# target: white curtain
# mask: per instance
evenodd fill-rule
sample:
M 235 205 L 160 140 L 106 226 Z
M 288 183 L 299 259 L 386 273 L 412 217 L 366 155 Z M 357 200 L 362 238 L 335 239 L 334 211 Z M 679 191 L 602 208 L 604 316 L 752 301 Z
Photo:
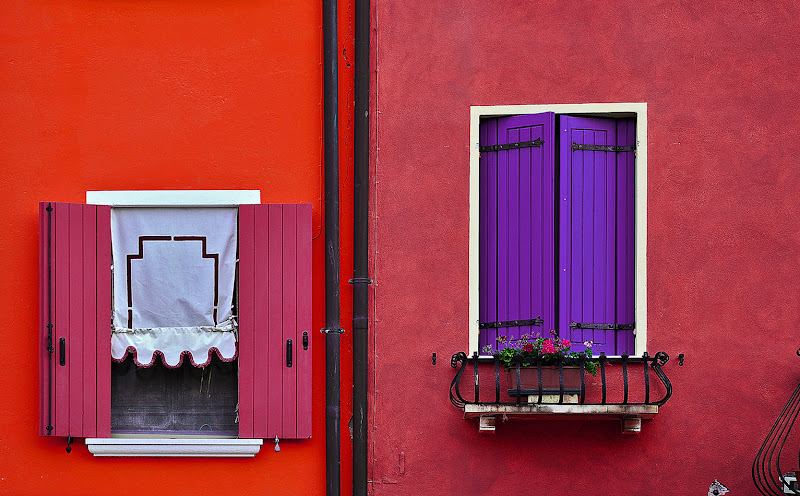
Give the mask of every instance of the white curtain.
M 233 360 L 236 355 L 236 324 L 233 320 L 232 307 L 235 279 L 237 236 L 237 208 L 170 207 L 166 208 L 113 208 L 111 221 L 114 273 L 114 324 L 112 332 L 112 358 L 122 361 L 128 352 L 133 352 L 137 365 L 151 366 L 160 354 L 166 366 L 177 367 L 186 356 L 196 366 L 206 365 L 215 351 L 223 360 Z

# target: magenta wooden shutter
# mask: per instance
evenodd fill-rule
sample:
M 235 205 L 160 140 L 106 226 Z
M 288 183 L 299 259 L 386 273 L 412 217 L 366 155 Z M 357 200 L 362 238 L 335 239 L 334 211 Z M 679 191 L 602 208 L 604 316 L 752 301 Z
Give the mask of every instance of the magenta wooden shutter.
M 481 124 L 480 133 L 481 154 L 480 159 L 479 278 L 479 317 L 481 325 L 479 344 L 481 349 L 488 344 L 497 349 L 496 336 L 503 335 L 514 339 L 523 334 L 544 334 L 555 327 L 554 294 L 554 204 L 555 198 L 554 173 L 554 113 L 543 113 L 484 120 Z M 509 321 L 526 321 L 542 318 L 542 326 L 512 325 Z
M 634 271 L 633 242 L 634 187 L 633 152 L 635 125 L 632 121 L 621 121 L 620 126 L 623 136 L 618 137 L 616 120 L 612 119 L 561 116 L 560 121 L 559 276 L 559 333 L 575 342 L 594 341 L 593 352 L 610 354 L 633 353 L 633 275 Z M 573 349 L 583 349 L 580 344 Z
M 241 205 L 239 211 L 239 438 L 311 438 L 311 432 L 311 220 L 311 206 L 306 204 L 274 204 L 270 205 Z
M 40 435 L 84 437 L 110 437 L 110 338 L 112 303 L 111 298 L 111 266 L 110 207 L 50 202 L 41 202 L 40 210 Z M 52 324 L 52 353 L 48 351 L 48 324 Z

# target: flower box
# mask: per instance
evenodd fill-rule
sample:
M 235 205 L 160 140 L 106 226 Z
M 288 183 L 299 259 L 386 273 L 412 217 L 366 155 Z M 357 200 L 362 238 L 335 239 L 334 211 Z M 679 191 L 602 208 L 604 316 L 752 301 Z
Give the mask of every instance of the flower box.
M 520 384 L 519 395 L 524 396 L 534 396 L 534 402 L 538 399 L 539 390 L 538 373 L 537 367 L 520 367 Z M 542 374 L 542 394 L 546 396 L 556 395 L 556 403 L 559 392 L 559 367 L 553 365 L 541 366 Z M 575 395 L 580 394 L 581 386 L 581 368 L 577 366 L 563 366 L 563 395 Z M 506 388 L 510 397 L 514 398 L 518 395 L 516 369 L 512 367 L 506 373 Z

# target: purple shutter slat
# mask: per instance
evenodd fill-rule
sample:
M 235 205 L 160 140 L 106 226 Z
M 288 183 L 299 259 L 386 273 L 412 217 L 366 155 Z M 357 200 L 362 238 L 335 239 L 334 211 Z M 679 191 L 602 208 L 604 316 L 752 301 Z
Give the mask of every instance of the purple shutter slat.
M 479 289 L 479 321 L 486 321 L 486 316 L 488 312 L 488 299 L 486 296 L 486 283 L 488 276 L 487 258 L 488 236 L 487 222 L 488 208 L 488 201 L 486 200 L 488 192 L 488 176 L 487 165 L 489 153 L 481 153 L 479 157 Z M 488 122 L 485 120 L 480 122 L 479 133 L 479 143 L 486 143 L 488 131 Z M 485 333 L 479 333 L 479 349 L 482 350 L 486 346 Z
M 616 157 L 617 179 L 617 190 L 616 277 L 616 324 L 635 324 L 635 185 L 635 153 L 631 152 L 619 152 Z M 635 118 L 617 120 L 617 144 L 621 146 L 635 145 Z M 635 338 L 632 330 L 623 330 L 616 332 L 617 354 L 625 352 L 631 354 L 635 353 Z
M 528 326 L 481 330 L 480 345 L 496 345 L 496 335 L 501 334 L 514 339 L 525 333 L 539 333 L 554 328 L 554 197 L 554 113 L 506 117 L 487 120 L 482 126 L 481 145 L 505 144 L 540 139 L 544 141 L 544 146 L 482 153 L 481 196 L 481 221 L 480 292 L 481 322 L 524 320 L 541 317 L 545 322 L 542 328 Z
M 632 122 L 623 126 L 625 136 L 617 137 L 617 121 L 613 119 L 570 117 L 565 116 L 560 119 L 561 146 L 560 153 L 561 190 L 560 215 L 560 332 L 568 332 L 569 322 L 608 324 L 633 323 L 633 204 L 633 153 L 575 150 L 570 149 L 571 143 L 607 145 L 633 144 L 635 126 Z M 573 341 L 592 339 L 596 343 L 592 351 L 610 354 L 633 353 L 633 331 L 583 330 L 576 329 L 568 333 Z M 630 322 L 621 322 L 620 318 L 629 318 Z M 579 344 L 574 349 L 583 349 Z M 629 156 L 622 159 L 618 155 Z
M 532 233 L 532 226 L 541 216 L 533 214 L 531 206 L 534 201 L 534 184 L 532 184 L 533 170 L 540 170 L 533 163 L 533 159 L 536 155 L 531 148 L 523 148 L 518 150 L 519 156 L 518 176 L 517 180 L 519 185 L 518 191 L 517 236 L 517 259 L 516 284 L 519 289 L 517 295 L 518 316 L 531 316 L 535 310 L 532 300 L 535 285 L 531 267 L 534 256 Z M 522 141 L 532 140 L 532 129 L 528 127 L 517 128 L 517 140 Z M 540 329 L 532 326 L 520 326 L 519 331 L 520 335 L 536 332 Z
M 505 277 L 506 313 L 501 320 L 511 320 L 524 318 L 520 313 L 520 292 L 521 288 L 519 275 L 520 267 L 520 244 L 519 240 L 520 230 L 520 189 L 519 172 L 521 165 L 521 158 L 520 149 L 504 151 L 506 158 L 507 183 L 506 190 L 506 211 L 507 217 L 506 230 L 506 270 Z M 505 142 L 521 142 L 519 128 L 505 128 Z M 520 327 L 507 328 L 509 337 L 519 338 L 523 332 Z M 527 279 L 522 285 L 529 286 L 531 280 Z M 504 128 L 501 122 L 500 129 L 501 134 Z M 530 217 L 526 215 L 528 223 Z
M 496 223 L 497 233 L 496 249 L 497 257 L 496 261 L 497 271 L 496 276 L 497 282 L 496 321 L 502 321 L 508 320 L 508 308 L 509 304 L 507 291 L 508 287 L 509 218 L 508 165 L 508 151 L 497 151 L 497 219 Z M 505 136 L 498 119 L 497 144 L 502 144 L 508 142 Z M 504 335 L 511 337 L 516 333 L 516 329 L 504 328 L 490 334 Z
M 482 152 L 481 157 L 481 163 L 485 168 L 486 173 L 482 176 L 486 181 L 486 195 L 481 197 L 480 202 L 485 206 L 486 216 L 481 216 L 479 222 L 485 226 L 486 234 L 485 256 L 481 258 L 486 275 L 485 279 L 481 278 L 479 282 L 479 299 L 485 307 L 485 314 L 480 316 L 480 322 L 489 322 L 497 320 L 497 294 L 498 290 L 497 271 L 497 243 L 498 229 L 496 220 L 498 212 L 498 197 L 497 152 Z M 486 136 L 480 144 L 493 145 L 497 143 L 497 119 L 490 119 L 484 123 Z M 497 330 L 493 329 L 485 329 L 480 332 L 479 344 L 481 348 L 487 344 L 496 349 Z

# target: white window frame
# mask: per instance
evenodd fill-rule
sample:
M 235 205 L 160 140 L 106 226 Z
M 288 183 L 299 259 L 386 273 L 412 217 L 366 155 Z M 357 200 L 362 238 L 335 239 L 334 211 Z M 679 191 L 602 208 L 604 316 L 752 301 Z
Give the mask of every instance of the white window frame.
M 636 117 L 636 123 L 635 238 L 635 355 L 640 355 L 647 350 L 647 287 L 646 283 L 647 217 L 647 103 L 586 103 L 578 104 L 470 106 L 469 169 L 469 303 L 468 319 L 469 339 L 468 344 L 469 354 L 479 352 L 479 200 L 479 129 L 481 119 L 503 116 L 552 112 L 559 114 L 579 114 L 591 117 Z
M 156 433 L 138 435 L 114 435 L 110 438 L 87 438 L 85 442 L 90 452 L 96 456 L 137 456 L 220 457 L 254 457 L 259 451 L 264 440 L 256 439 L 221 438 L 177 435 L 166 436 Z M 86 191 L 86 204 L 107 205 L 114 207 L 175 207 L 238 206 L 244 204 L 261 204 L 260 190 L 144 190 L 140 191 Z

